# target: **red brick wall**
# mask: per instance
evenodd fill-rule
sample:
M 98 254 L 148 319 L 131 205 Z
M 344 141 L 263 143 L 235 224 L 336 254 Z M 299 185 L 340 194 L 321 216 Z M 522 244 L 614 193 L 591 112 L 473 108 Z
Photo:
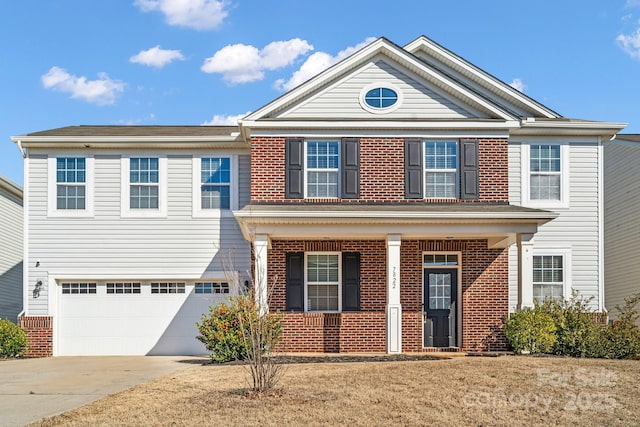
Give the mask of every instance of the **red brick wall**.
M 386 352 L 386 243 L 382 241 L 292 241 L 274 240 L 268 255 L 268 270 L 271 287 L 269 301 L 270 311 L 285 311 L 286 306 L 285 271 L 286 252 L 331 251 L 361 252 L 361 312 L 336 314 L 306 313 L 285 313 L 283 319 L 283 335 L 279 351 L 339 352 Z M 422 282 L 423 278 L 422 255 L 423 251 L 462 252 L 461 294 L 463 323 L 462 347 L 467 350 L 505 350 L 507 346 L 501 327 L 502 318 L 508 314 L 508 266 L 507 249 L 487 249 L 486 240 L 452 241 L 404 240 L 401 246 L 401 303 L 403 311 L 402 342 L 404 352 L 423 352 L 422 321 Z
M 19 326 L 27 330 L 28 340 L 28 350 L 25 356 L 30 358 L 45 357 L 51 357 L 53 354 L 53 319 L 49 316 L 21 316 L 19 319 Z
M 336 201 L 342 203 L 380 203 L 387 202 L 410 203 L 424 203 L 424 199 L 414 199 L 408 200 L 404 198 L 404 138 L 360 138 L 360 199 L 345 199 Z M 251 141 L 252 146 L 251 161 L 251 174 L 252 178 L 251 203 L 319 203 L 336 202 L 335 199 L 323 200 L 285 199 L 285 137 L 253 137 Z M 508 141 L 504 139 L 479 139 L 479 202 L 508 202 Z M 444 202 L 450 203 L 451 200 L 431 200 L 427 203 Z M 475 202 L 459 200 L 457 202 Z

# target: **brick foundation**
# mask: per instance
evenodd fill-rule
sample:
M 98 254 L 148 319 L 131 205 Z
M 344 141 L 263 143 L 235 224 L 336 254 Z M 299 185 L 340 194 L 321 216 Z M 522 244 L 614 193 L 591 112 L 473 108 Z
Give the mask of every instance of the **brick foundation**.
M 28 339 L 28 350 L 24 357 L 32 358 L 45 357 L 49 357 L 53 356 L 53 318 L 49 316 L 21 316 L 19 319 L 19 325 L 27 331 Z
M 361 252 L 361 311 L 345 313 L 285 313 L 283 319 L 283 333 L 279 351 L 299 352 L 386 352 L 386 241 L 321 241 L 273 240 L 268 255 L 268 275 L 275 280 L 269 301 L 270 310 L 286 311 L 285 259 L 288 252 L 329 251 Z M 488 249 L 486 240 L 445 241 L 403 240 L 401 247 L 401 263 L 402 347 L 404 352 L 419 352 L 436 350 L 423 347 L 422 308 L 423 277 L 422 254 L 427 251 L 462 252 L 461 294 L 459 298 L 462 303 L 462 350 L 495 351 L 507 349 L 507 341 L 502 331 L 502 320 L 508 313 L 508 251 L 504 249 Z

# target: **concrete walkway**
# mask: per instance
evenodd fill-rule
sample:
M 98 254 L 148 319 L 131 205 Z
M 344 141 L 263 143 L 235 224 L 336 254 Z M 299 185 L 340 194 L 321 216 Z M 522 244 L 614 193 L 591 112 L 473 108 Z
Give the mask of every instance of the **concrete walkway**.
M 21 426 L 40 419 L 67 411 L 114 393 L 172 372 L 191 366 L 200 360 L 204 362 L 209 359 L 184 356 L 114 356 L 110 357 L 64 357 L 0 361 L 0 427 Z

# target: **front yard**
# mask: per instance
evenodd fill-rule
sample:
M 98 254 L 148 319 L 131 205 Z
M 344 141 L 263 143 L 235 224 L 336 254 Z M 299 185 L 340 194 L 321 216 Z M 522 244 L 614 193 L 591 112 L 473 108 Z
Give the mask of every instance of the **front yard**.
M 33 424 L 38 426 L 155 425 L 161 426 L 240 425 L 280 426 L 285 425 L 476 425 L 572 425 L 591 426 L 640 425 L 640 360 L 603 360 L 548 357 L 503 356 L 499 357 L 461 357 L 437 360 L 330 363 L 300 363 L 288 365 L 277 393 L 259 398 L 246 396 L 246 368 L 236 365 L 194 365 L 170 375 L 105 398 L 76 410 Z

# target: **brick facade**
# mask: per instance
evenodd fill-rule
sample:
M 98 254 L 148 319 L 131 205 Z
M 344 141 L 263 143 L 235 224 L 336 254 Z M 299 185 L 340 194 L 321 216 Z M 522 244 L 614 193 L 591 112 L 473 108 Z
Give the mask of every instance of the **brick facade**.
M 367 203 L 424 203 L 425 199 L 405 199 L 404 178 L 404 138 L 360 138 L 360 199 L 285 199 L 285 137 L 260 137 L 251 138 L 252 149 L 251 154 L 251 203 L 346 203 L 350 204 Z M 479 195 L 478 201 L 458 200 L 456 202 L 495 202 L 504 203 L 508 202 L 508 139 L 478 139 Z M 428 199 L 428 203 L 446 202 L 451 204 L 451 199 L 441 200 Z
M 19 319 L 19 325 L 27 331 L 28 341 L 28 349 L 25 357 L 31 358 L 44 357 L 49 357 L 53 356 L 53 318 L 49 316 L 21 316 Z
M 282 342 L 279 347 L 279 351 L 332 352 L 386 352 L 386 242 L 381 240 L 363 241 L 320 241 L 274 240 L 268 254 L 268 272 L 270 280 L 269 310 L 285 312 L 286 308 L 285 261 L 287 252 L 332 251 L 361 252 L 361 312 L 337 313 L 284 313 Z M 508 251 L 504 249 L 488 249 L 486 240 L 445 241 L 407 240 L 401 244 L 401 303 L 403 311 L 402 344 L 404 352 L 417 352 L 430 350 L 423 348 L 422 323 L 423 276 L 422 259 L 423 252 L 462 252 L 461 294 L 458 299 L 462 302 L 462 348 L 466 350 L 506 350 L 507 343 L 502 331 L 502 318 L 508 314 Z

